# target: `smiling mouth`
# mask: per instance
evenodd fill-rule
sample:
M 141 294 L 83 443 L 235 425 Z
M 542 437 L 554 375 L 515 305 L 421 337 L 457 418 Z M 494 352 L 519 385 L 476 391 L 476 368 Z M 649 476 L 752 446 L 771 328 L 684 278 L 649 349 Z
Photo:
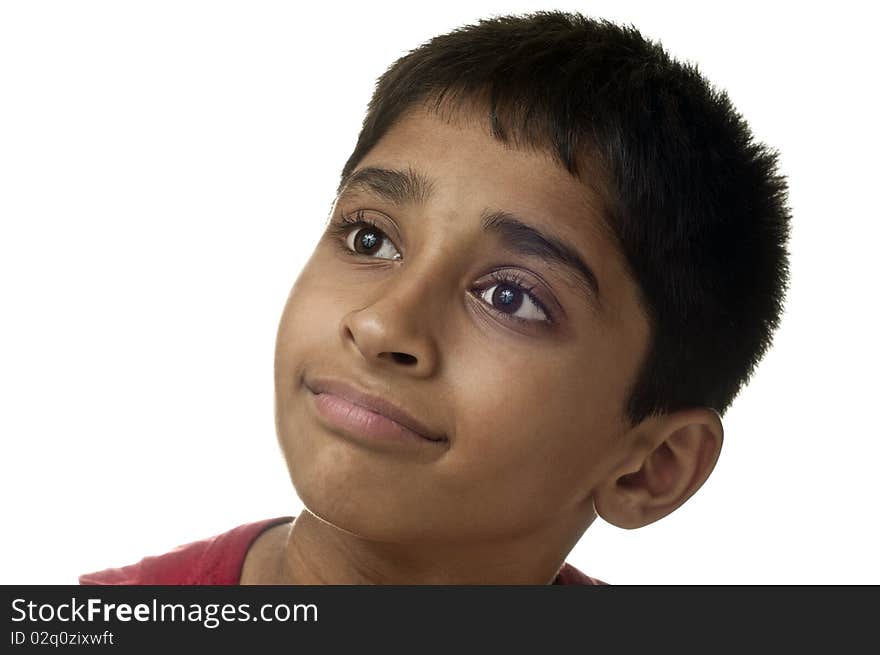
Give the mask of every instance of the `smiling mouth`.
M 317 414 L 328 427 L 360 439 L 366 439 L 373 442 L 394 442 L 406 444 L 448 443 L 447 437 L 430 430 L 409 414 L 395 405 L 377 396 L 371 395 L 343 382 L 319 381 L 305 383 Z

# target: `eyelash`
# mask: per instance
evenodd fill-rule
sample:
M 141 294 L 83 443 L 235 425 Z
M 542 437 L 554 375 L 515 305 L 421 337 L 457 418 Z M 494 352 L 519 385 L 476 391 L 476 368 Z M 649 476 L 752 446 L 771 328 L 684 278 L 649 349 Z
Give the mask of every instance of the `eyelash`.
M 505 320 L 510 320 L 521 324 L 554 323 L 553 316 L 546 306 L 533 291 L 536 287 L 530 284 L 515 271 L 502 270 L 490 272 L 491 279 L 494 284 L 487 283 L 482 285 L 479 291 L 483 292 L 495 285 L 499 284 L 513 287 L 527 296 L 531 302 L 540 309 L 547 318 L 545 321 L 526 319 L 499 311 L 493 307 L 494 312 L 503 316 Z M 330 224 L 328 231 L 335 241 L 347 255 L 356 254 L 348 247 L 346 238 L 355 227 L 367 227 L 378 232 L 387 238 L 386 234 L 375 222 L 365 215 L 363 210 L 358 210 L 352 215 L 341 215 L 340 218 Z

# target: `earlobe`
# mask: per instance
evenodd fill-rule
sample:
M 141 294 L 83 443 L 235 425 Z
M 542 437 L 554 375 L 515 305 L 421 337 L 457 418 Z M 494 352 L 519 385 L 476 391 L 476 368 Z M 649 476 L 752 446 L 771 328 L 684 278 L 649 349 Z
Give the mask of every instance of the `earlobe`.
M 647 419 L 627 435 L 630 444 L 628 453 L 620 467 L 609 476 L 606 482 L 595 489 L 593 499 L 597 514 L 606 521 L 621 528 L 632 529 L 649 524 L 669 514 L 680 506 L 699 489 L 712 472 L 719 456 L 723 440 L 723 429 L 720 417 L 716 411 L 708 408 L 696 408 Z

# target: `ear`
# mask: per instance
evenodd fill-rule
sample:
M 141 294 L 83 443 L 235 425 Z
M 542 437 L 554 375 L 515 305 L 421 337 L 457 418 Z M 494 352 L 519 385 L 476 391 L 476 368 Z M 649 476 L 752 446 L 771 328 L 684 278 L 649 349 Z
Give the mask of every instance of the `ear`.
M 624 436 L 625 451 L 622 461 L 603 483 L 594 488 L 593 499 L 597 513 L 606 521 L 621 528 L 632 529 L 649 524 L 671 513 L 695 493 L 710 475 L 719 457 L 723 441 L 723 429 L 720 417 L 714 409 L 696 408 L 648 418 Z

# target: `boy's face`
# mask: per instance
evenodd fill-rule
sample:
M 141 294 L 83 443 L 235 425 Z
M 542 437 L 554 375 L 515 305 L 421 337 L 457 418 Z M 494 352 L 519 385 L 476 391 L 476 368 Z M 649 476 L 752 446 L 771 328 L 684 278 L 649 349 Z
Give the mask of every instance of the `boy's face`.
M 275 364 L 277 434 L 298 496 L 311 512 L 346 531 L 381 542 L 451 544 L 524 539 L 565 529 L 580 534 L 592 518 L 591 492 L 625 457 L 624 403 L 648 343 L 648 325 L 638 306 L 636 288 L 625 272 L 623 258 L 601 222 L 596 198 L 546 154 L 510 149 L 490 136 L 483 123 L 449 123 L 419 109 L 408 112 L 359 163 L 354 174 L 374 167 L 399 174 L 372 174 L 345 188 L 334 206 L 331 223 L 292 289 L 280 323 Z M 342 380 L 396 404 L 446 440 L 372 441 L 337 427 L 320 412 L 308 384 L 327 379 Z M 531 242 L 514 230 L 509 244 L 500 230 L 482 227 L 515 218 L 546 236 L 553 235 L 593 271 L 599 291 L 591 290 L 583 270 L 517 249 Z M 414 188 L 399 177 L 411 171 L 426 179 L 428 188 Z M 342 217 L 372 221 L 376 228 L 358 224 L 333 232 Z M 418 191 L 393 201 L 394 191 Z

